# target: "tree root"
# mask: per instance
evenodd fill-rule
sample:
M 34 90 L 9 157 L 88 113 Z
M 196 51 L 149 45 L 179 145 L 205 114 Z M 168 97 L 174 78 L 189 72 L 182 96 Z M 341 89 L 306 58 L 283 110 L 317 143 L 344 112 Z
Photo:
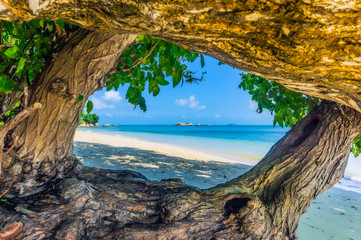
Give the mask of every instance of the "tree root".
M 155 239 L 209 239 L 216 237 L 220 239 L 242 238 L 249 236 L 250 227 L 257 227 L 263 233 L 265 227 L 265 221 L 249 221 L 260 211 L 264 211 L 264 207 L 260 207 L 261 202 L 249 195 L 238 194 L 238 199 L 242 198 L 244 203 L 240 204 L 236 198 L 211 195 L 205 192 L 172 179 L 155 182 L 149 181 L 141 174 L 131 171 L 119 171 L 82 167 L 78 166 L 76 173 L 72 176 L 53 184 L 52 188 L 45 192 L 30 198 L 12 199 L 12 207 L 0 206 L 0 229 L 4 229 L 16 222 L 23 223 L 21 231 L 14 239 Z M 249 230 L 243 232 L 242 225 Z

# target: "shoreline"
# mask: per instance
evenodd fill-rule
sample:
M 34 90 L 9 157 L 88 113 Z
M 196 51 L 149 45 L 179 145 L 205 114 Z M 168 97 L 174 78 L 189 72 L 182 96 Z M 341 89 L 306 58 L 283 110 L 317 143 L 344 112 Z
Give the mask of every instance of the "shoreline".
M 78 159 L 86 166 L 117 170 L 131 170 L 139 172 L 152 181 L 158 181 L 164 179 L 177 178 L 181 179 L 184 183 L 190 185 L 203 189 L 209 188 L 228 181 L 239 176 L 250 169 L 257 162 L 252 160 L 241 158 L 237 160 L 224 157 L 176 145 L 152 142 L 145 140 L 130 137 L 86 131 L 81 131 L 77 130 L 74 139 L 74 152 Z
M 171 143 L 166 143 L 163 141 L 144 139 L 140 137 L 123 135 L 122 133 L 114 133 L 100 132 L 83 129 L 77 129 L 74 140 L 76 142 L 83 142 L 106 145 L 114 147 L 127 148 L 134 148 L 132 155 L 136 155 L 137 150 L 149 151 L 151 153 L 155 153 L 166 156 L 169 158 L 180 158 L 187 161 L 216 162 L 227 164 L 240 164 L 251 167 L 257 164 L 262 158 L 246 153 L 233 153 L 227 154 L 200 148 L 192 147 L 184 145 Z M 358 176 L 350 175 L 347 170 L 352 168 L 349 160 L 349 162 L 345 174 L 341 181 L 334 186 L 336 188 L 347 191 L 355 192 L 361 195 L 361 178 Z M 101 166 L 102 168 L 106 168 L 112 165 L 108 160 L 106 164 Z M 147 161 L 147 156 L 143 156 L 143 161 Z
M 208 161 L 213 161 L 225 163 L 237 163 L 252 166 L 256 165 L 261 159 L 255 156 L 246 153 L 228 154 L 219 153 L 197 148 L 193 148 L 188 146 L 178 145 L 170 143 L 166 143 L 155 141 L 146 140 L 141 138 L 121 135 L 119 134 L 112 134 L 96 132 L 88 131 L 90 130 L 77 129 L 75 134 L 74 141 L 79 141 L 96 143 L 109 145 L 113 146 L 130 147 L 157 152 L 172 157 L 179 157 L 191 160 Z

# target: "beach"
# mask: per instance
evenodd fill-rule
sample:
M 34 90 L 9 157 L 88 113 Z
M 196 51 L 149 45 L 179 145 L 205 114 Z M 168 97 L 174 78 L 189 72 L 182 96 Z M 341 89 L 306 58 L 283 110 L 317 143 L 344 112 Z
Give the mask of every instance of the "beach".
M 187 184 L 201 188 L 208 188 L 237 177 L 251 168 L 257 161 L 254 156 L 243 154 L 234 155 L 231 157 L 204 149 L 199 149 L 181 145 L 171 144 L 117 134 L 110 134 L 86 130 L 77 130 L 74 141 L 74 151 L 76 156 L 87 166 L 102 168 L 123 170 L 127 169 L 140 172 L 149 179 L 155 181 L 170 178 L 179 178 Z M 361 239 L 361 194 L 354 191 L 347 191 L 347 178 L 343 182 L 340 186 L 331 188 L 316 198 L 307 211 L 301 218 L 297 234 L 300 240 L 313 239 Z
M 77 131 L 74 139 L 75 155 L 82 161 L 84 165 L 89 166 L 110 169 L 134 170 L 140 172 L 150 180 L 156 181 L 169 178 L 179 178 L 187 184 L 201 188 L 208 188 L 227 181 L 238 176 L 246 171 L 257 162 L 250 159 L 246 159 L 242 162 L 200 151 L 170 144 L 152 142 L 131 137 L 110 135 L 86 131 Z

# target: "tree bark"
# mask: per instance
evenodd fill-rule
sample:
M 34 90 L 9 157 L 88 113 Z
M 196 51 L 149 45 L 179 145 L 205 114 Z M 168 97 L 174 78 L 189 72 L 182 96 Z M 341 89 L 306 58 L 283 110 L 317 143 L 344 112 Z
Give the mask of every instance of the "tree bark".
M 299 218 L 309 205 L 312 199 L 338 181 L 343 175 L 352 139 L 360 133 L 360 113 L 348 107 L 342 107 L 332 103 L 324 103 L 296 125 L 287 135 L 276 144 L 261 162 L 246 174 L 225 184 L 203 191 L 175 181 L 151 182 L 135 172 L 100 170 L 81 167 L 72 154 L 71 142 L 84 102 L 77 101 L 80 92 L 86 98 L 104 84 L 104 77 L 116 64 L 119 56 L 126 46 L 134 40 L 135 35 L 118 35 L 111 33 L 96 33 L 79 29 L 66 43 L 30 91 L 30 104 L 40 103 L 43 107 L 5 136 L 5 147 L 1 163 L 0 196 L 8 198 L 11 205 L 0 205 L 0 239 L 150 239 L 294 239 Z M 31 19 L 37 17 L 68 20 L 90 28 L 128 33 L 147 33 L 179 44 L 187 48 L 214 56 L 236 67 L 281 83 L 288 87 L 314 96 L 331 99 L 360 110 L 360 89 L 361 85 L 359 35 L 358 21 L 360 13 L 358 5 L 346 5 L 342 2 L 327 6 L 320 2 L 290 2 L 286 4 L 272 1 L 243 4 L 236 2 L 193 1 L 168 3 L 161 1 L 133 2 L 54 1 L 10 1 L 0 0 L 0 18 L 15 19 Z
M 190 1 L 176 0 L 172 1 L 158 0 L 147 1 L 123 0 L 109 0 L 105 1 L 91 0 L 86 1 L 72 0 L 29 0 L 0 0 L 0 19 L 15 20 L 28 20 L 36 18 L 62 19 L 87 28 L 103 31 L 114 31 L 126 33 L 144 33 L 170 41 L 189 49 L 212 56 L 237 68 L 280 83 L 289 89 L 302 92 L 309 95 L 338 102 L 361 111 L 361 49 L 359 40 L 361 35 L 361 6 L 360 2 L 336 1 L 331 0 L 299 1 L 294 0 L 288 1 L 274 0 L 250 1 L 228 0 L 221 1 L 207 0 L 203 1 L 195 0 Z
M 52 61 L 29 91 L 30 97 L 29 104 L 40 103 L 43 107 L 31 115 L 13 130 L 7 133 L 3 133 L 0 137 L 5 138 L 5 148 L 13 147 L 13 150 L 2 158 L 2 170 L 0 182 L 0 194 L 5 193 L 5 197 L 10 198 L 27 196 L 46 189 L 51 182 L 70 173 L 77 161 L 72 152 L 72 140 L 79 121 L 80 114 L 88 97 L 95 91 L 101 89 L 104 85 L 106 76 L 118 63 L 119 57 L 126 47 L 134 41 L 136 35 L 121 35 L 110 33 L 98 33 L 80 29 L 71 35 L 59 52 L 54 55 Z M 84 100 L 79 103 L 78 98 L 79 94 L 84 95 Z
M 0 236 L 9 235 L 16 235 L 15 239 L 296 239 L 295 234 L 299 218 L 316 196 L 340 180 L 343 175 L 350 150 L 351 139 L 360 134 L 361 113 L 348 107 L 341 107 L 336 103 L 324 102 L 293 127 L 270 151 L 260 163 L 247 173 L 227 183 L 205 190 L 200 190 L 183 184 L 176 180 L 152 182 L 136 172 L 105 170 L 77 166 L 70 176 L 65 177 L 34 197 L 13 199 L 10 206 L 0 206 Z

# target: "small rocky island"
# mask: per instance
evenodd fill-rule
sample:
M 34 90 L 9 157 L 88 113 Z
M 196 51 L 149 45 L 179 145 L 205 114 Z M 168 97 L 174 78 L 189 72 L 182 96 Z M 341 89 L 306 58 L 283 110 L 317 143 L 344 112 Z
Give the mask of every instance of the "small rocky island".
M 192 126 L 194 125 L 190 122 L 184 123 L 178 122 L 174 125 L 177 126 Z
M 174 123 L 174 126 L 211 126 L 209 125 L 204 125 L 199 123 L 195 125 L 194 125 L 190 122 L 183 123 L 179 122 L 178 121 L 175 125 Z

